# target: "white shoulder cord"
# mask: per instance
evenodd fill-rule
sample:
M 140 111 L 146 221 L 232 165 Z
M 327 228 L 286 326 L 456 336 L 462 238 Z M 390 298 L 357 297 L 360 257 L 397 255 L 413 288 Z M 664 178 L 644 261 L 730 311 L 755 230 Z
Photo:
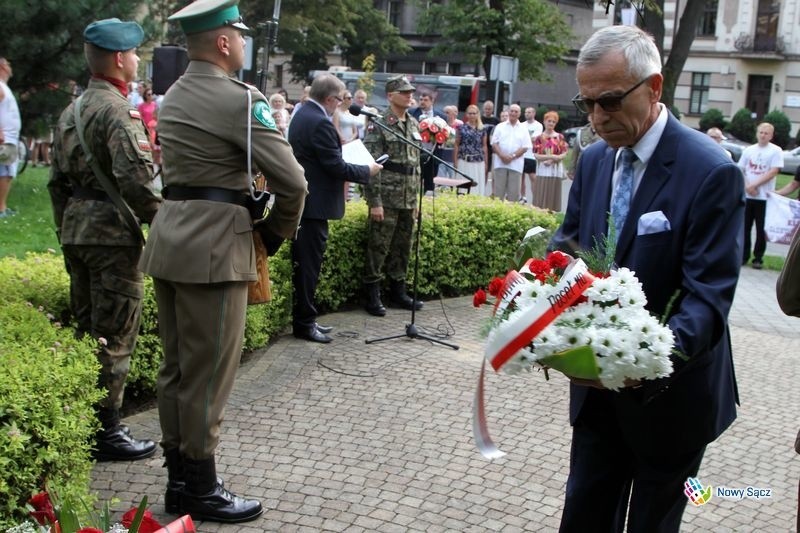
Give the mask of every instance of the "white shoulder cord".
M 254 184 L 254 180 L 252 174 L 252 126 L 250 114 L 252 105 L 252 95 L 249 87 L 247 90 L 247 98 L 248 102 L 246 114 L 247 114 L 247 171 L 249 182 L 250 196 L 256 201 L 261 200 L 266 193 L 266 191 L 258 191 L 259 194 L 256 194 L 256 190 Z

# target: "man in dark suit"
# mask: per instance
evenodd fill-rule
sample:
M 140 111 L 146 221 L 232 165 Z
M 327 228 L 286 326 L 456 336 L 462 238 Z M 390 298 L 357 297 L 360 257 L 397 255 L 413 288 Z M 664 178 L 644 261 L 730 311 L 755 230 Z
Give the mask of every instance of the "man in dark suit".
M 441 112 L 434 109 L 434 94 L 428 91 L 422 91 L 419 96 L 419 106 L 409 111 L 409 114 L 415 118 L 418 122 L 428 118 L 439 117 L 446 121 L 446 116 Z M 434 184 L 433 180 L 436 174 L 436 170 L 438 163 L 434 158 L 422 151 L 420 156 L 421 168 L 421 176 L 425 192 L 434 190 Z M 441 150 L 433 143 L 422 143 L 426 148 L 433 151 L 434 156 L 441 157 Z
M 570 469 L 560 531 L 622 531 L 627 517 L 628 532 L 678 532 L 687 499 L 683 489 L 687 478 L 696 476 L 707 444 L 716 439 L 735 419 L 738 400 L 727 321 L 740 269 L 744 204 L 743 178 L 733 162 L 705 135 L 680 124 L 659 101 L 662 90 L 661 59 L 652 38 L 637 27 L 615 25 L 596 32 L 581 49 L 576 73 L 580 92 L 573 101 L 580 111 L 587 112 L 601 140 L 588 147 L 582 154 L 571 189 L 566 216 L 550 245 L 566 251 L 592 248 L 594 241 L 608 235 L 608 213 L 622 216 L 619 226 L 615 263 L 634 270 L 646 291 L 649 312 L 661 317 L 674 297 L 667 323 L 675 334 L 677 354 L 672 357 L 674 372 L 666 379 L 633 383 L 619 392 L 603 389 L 599 382 L 571 380 L 570 419 L 573 429 Z M 635 157 L 619 157 L 630 148 Z
M 343 218 L 345 210 L 344 182 L 366 183 L 383 167 L 373 162 L 369 166 L 348 164 L 343 160 L 339 136 L 330 116 L 335 112 L 345 90 L 343 82 L 334 76 L 326 74 L 316 77 L 311 86 L 308 100 L 292 119 L 288 137 L 296 158 L 304 169 L 309 191 L 296 240 L 292 242 L 293 282 L 293 333 L 295 337 L 322 343 L 331 342 L 330 329 L 316 323 L 317 315 L 314 298 L 328 235 L 328 220 Z

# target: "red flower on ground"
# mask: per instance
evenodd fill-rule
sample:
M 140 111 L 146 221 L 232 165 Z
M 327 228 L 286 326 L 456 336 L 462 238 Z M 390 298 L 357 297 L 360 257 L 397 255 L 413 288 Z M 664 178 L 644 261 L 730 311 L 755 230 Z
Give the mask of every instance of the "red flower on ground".
M 145 510 L 142 520 L 137 533 L 154 533 L 164 527 L 161 524 L 153 518 L 151 510 Z M 138 510 L 135 506 L 125 513 L 122 517 L 122 524 L 129 529 Z
M 488 291 L 491 296 L 495 297 L 499 297 L 503 286 L 503 278 L 499 277 L 494 277 L 490 282 L 488 286 Z
M 487 301 L 486 293 L 481 287 L 474 293 L 473 300 L 473 307 L 479 307 Z
M 75 533 L 105 533 L 101 530 L 96 528 L 90 527 L 84 527 L 80 529 Z
M 34 509 L 30 514 L 40 525 L 45 526 L 56 522 L 56 518 L 54 509 L 47 492 L 40 492 L 30 498 L 28 502 Z

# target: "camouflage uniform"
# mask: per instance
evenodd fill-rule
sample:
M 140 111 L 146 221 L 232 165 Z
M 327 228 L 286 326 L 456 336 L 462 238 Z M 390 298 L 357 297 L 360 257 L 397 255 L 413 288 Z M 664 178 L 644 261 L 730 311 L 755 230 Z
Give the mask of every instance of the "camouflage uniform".
M 419 150 L 370 123 L 364 143 L 374 158 L 386 153 L 391 157 L 381 172 L 372 178 L 369 184 L 365 186 L 365 197 L 370 208 L 383 206 L 385 219 L 381 222 L 369 221 L 366 265 L 364 283 L 368 285 L 381 281 L 384 262 L 386 262 L 386 273 L 390 280 L 400 282 L 405 280 L 410 255 L 415 211 L 418 206 L 420 179 L 420 159 Z M 414 143 L 420 139 L 418 121 L 408 114 L 403 121 L 389 109 L 379 119 L 391 130 Z
M 142 248 L 140 237 L 130 229 L 87 163 L 76 132 L 72 104 L 61 114 L 54 139 L 51 174 L 48 186 L 52 203 L 55 223 L 70 277 L 70 303 L 77 322 L 77 333 L 103 339 L 98 357 L 102 367 L 98 385 L 108 389 L 108 396 L 99 406 L 109 412 L 121 407 L 130 358 L 135 347 L 140 318 L 143 292 L 143 277 L 137 266 Z M 81 102 L 81 116 L 87 145 L 108 177 L 115 183 L 122 197 L 142 222 L 151 222 L 161 202 L 152 189 L 152 163 L 147 131 L 138 113 L 116 87 L 107 81 L 92 78 Z

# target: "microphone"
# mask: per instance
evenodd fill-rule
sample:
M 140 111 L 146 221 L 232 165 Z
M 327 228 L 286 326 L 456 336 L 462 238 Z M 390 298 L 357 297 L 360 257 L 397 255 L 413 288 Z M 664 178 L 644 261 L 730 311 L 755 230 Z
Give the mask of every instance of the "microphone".
M 349 113 L 355 116 L 363 115 L 371 119 L 378 119 L 381 117 L 377 114 L 369 111 L 367 111 L 357 104 L 351 104 L 349 107 Z

